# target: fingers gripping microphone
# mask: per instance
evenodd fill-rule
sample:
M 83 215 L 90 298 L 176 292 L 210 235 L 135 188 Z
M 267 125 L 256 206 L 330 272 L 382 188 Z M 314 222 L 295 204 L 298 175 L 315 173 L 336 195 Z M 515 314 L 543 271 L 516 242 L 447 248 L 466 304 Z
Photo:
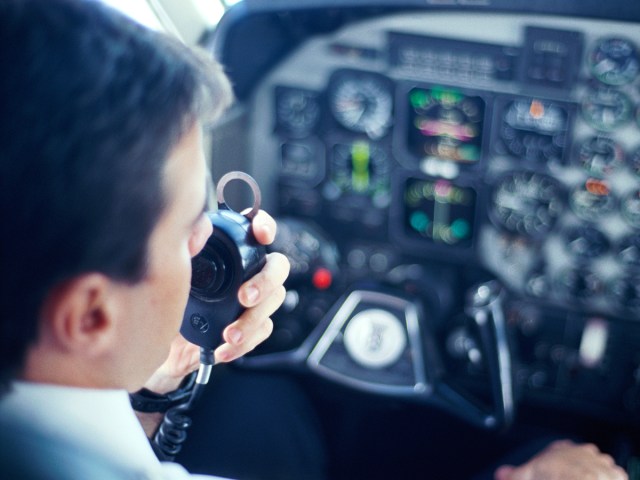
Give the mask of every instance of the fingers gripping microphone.
M 180 332 L 189 341 L 205 349 L 214 350 L 222 341 L 222 332 L 226 326 L 237 318 L 242 311 L 237 295 L 239 286 L 262 269 L 266 261 L 266 249 L 255 240 L 252 232 L 251 221 L 260 208 L 261 196 L 258 185 L 252 177 L 242 172 L 229 172 L 220 179 L 217 188 L 218 212 L 207 214 L 213 226 L 213 232 L 202 251 L 192 261 L 192 270 L 191 291 Z M 250 212 L 243 215 L 228 208 L 224 200 L 224 188 L 230 180 L 242 180 L 251 187 L 254 197 L 254 205 Z

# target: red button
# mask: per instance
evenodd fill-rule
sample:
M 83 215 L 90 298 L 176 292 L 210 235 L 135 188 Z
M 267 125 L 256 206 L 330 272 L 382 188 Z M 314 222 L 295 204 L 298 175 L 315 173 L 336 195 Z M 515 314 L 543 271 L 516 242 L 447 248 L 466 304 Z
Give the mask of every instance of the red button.
M 322 290 L 329 288 L 332 282 L 332 276 L 331 272 L 327 269 L 321 267 L 316 270 L 313 275 L 312 279 L 312 283 L 317 289 Z

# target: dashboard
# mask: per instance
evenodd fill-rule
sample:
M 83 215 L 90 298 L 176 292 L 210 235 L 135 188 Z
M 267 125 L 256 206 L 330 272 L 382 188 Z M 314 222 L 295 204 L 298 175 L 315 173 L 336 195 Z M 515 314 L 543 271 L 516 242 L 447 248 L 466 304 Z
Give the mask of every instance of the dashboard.
M 274 213 L 280 229 L 273 249 L 287 254 L 292 265 L 286 302 L 274 318 L 275 330 L 270 339 L 243 362 L 247 367 L 293 367 L 300 364 L 333 381 L 375 394 L 402 396 L 420 402 L 440 378 L 481 402 L 498 394 L 504 417 L 515 401 L 574 409 L 611 421 L 640 422 L 640 55 L 640 32 L 636 23 L 546 15 L 444 10 L 393 12 L 359 20 L 304 38 L 269 68 L 243 100 L 242 141 L 247 169 L 261 184 L 266 209 Z M 486 335 L 482 326 L 483 314 L 505 324 Z M 478 314 L 478 296 L 492 296 Z M 498 370 L 497 387 L 491 378 L 491 369 Z

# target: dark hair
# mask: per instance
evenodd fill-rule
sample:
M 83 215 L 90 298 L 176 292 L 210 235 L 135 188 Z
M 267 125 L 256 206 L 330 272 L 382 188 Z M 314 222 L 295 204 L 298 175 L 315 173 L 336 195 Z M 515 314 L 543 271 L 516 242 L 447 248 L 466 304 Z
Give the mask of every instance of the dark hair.
M 117 280 L 135 283 L 145 277 L 147 241 L 164 208 L 162 173 L 170 151 L 191 125 L 205 113 L 213 118 L 230 102 L 230 87 L 218 64 L 174 39 L 141 26 L 98 2 L 83 0 L 0 0 L 0 223 L 0 368 L 4 375 L 21 367 L 28 345 L 36 339 L 39 314 L 47 294 L 57 284 L 85 272 L 99 271 Z

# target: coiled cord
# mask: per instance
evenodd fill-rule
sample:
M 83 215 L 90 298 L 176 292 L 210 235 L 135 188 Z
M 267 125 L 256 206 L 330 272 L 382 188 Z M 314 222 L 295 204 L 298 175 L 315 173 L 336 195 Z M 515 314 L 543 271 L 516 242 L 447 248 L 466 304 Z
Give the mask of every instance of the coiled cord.
M 192 421 L 188 414 L 195 403 L 201 396 L 205 386 L 209 380 L 211 369 L 214 363 L 213 355 L 213 351 L 206 349 L 201 349 L 200 358 L 200 365 L 194 385 L 193 390 L 188 400 L 181 404 L 172 407 L 168 409 L 152 441 L 155 453 L 163 460 L 168 461 L 173 461 L 175 457 L 180 451 L 187 438 L 187 430 L 191 426 Z

